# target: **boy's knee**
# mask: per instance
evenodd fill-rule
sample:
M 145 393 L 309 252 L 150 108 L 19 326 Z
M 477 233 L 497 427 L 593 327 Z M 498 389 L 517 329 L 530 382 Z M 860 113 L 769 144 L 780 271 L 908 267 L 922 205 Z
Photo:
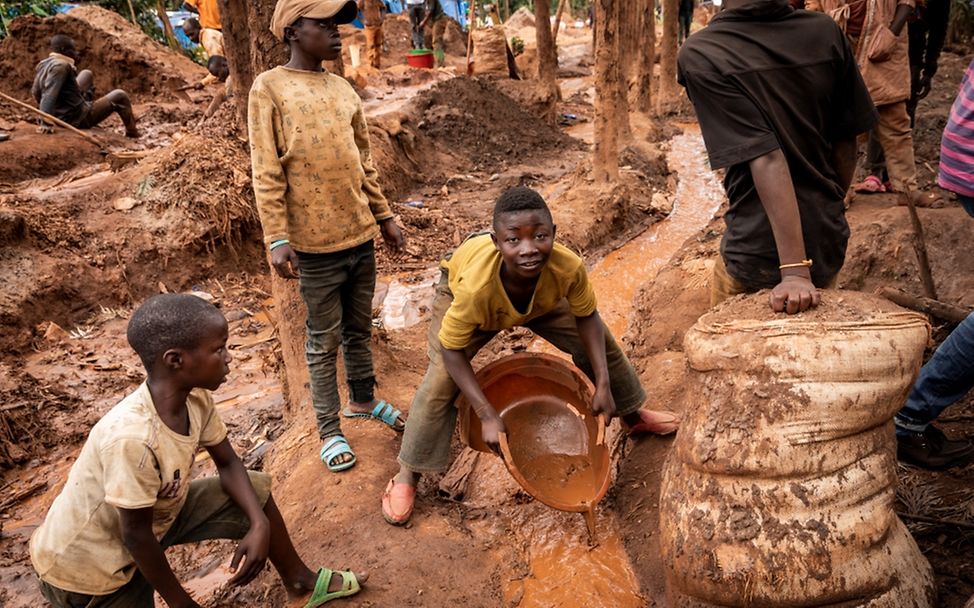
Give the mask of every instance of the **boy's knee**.
M 307 334 L 306 349 L 307 356 L 331 356 L 336 354 L 342 341 L 342 337 L 340 327 L 326 330 L 309 330 Z
M 127 93 L 123 90 L 119 89 L 115 89 L 107 95 L 108 99 L 114 104 L 121 105 L 130 105 L 131 103 L 130 99 Z

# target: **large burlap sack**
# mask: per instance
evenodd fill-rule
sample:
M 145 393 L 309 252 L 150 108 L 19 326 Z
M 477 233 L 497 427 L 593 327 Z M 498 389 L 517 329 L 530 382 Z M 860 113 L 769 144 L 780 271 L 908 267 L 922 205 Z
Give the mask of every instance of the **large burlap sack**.
M 504 28 L 500 26 L 473 30 L 473 74 L 493 74 L 508 75 L 507 50 L 507 43 Z
M 920 366 L 929 331 L 925 318 L 876 297 L 855 292 L 827 291 L 819 308 L 796 316 L 776 315 L 769 308 L 766 294 L 735 298 L 700 319 L 684 338 L 690 368 L 689 401 L 679 434 L 664 469 L 660 509 L 661 540 L 671 607 L 726 606 L 798 607 L 807 606 L 931 607 L 933 588 L 930 566 L 893 510 L 896 469 L 892 416 L 901 406 Z

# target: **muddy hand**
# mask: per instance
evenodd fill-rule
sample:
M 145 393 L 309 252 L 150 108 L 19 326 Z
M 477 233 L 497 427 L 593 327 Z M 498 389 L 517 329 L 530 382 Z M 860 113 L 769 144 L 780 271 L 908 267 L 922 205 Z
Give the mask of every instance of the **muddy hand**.
M 495 414 L 490 418 L 481 422 L 483 440 L 488 447 L 496 453 L 500 454 L 500 433 L 506 433 L 505 425 L 502 420 L 498 415 Z
M 266 562 L 269 551 L 270 536 L 268 530 L 260 527 L 252 528 L 238 544 L 230 565 L 230 571 L 234 574 L 228 582 L 231 586 L 240 586 L 248 584 L 260 573 Z M 243 567 L 238 569 L 242 558 L 244 562 Z
M 616 405 L 611 390 L 607 387 L 596 388 L 591 407 L 593 413 L 597 415 L 601 415 L 608 419 L 616 416 L 617 412 Z
M 296 253 L 289 244 L 284 244 L 274 248 L 271 252 L 271 262 L 278 275 L 286 279 L 295 279 L 299 278 L 298 271 L 298 258 Z
M 785 312 L 789 314 L 795 314 L 809 309 L 818 305 L 821 297 L 814 285 L 809 278 L 791 275 L 783 277 L 781 282 L 772 289 L 770 296 L 770 305 L 775 312 Z
M 395 220 L 391 218 L 380 223 L 380 230 L 384 241 L 387 247 L 395 254 L 401 253 L 405 245 L 405 237 L 399 227 L 395 222 Z

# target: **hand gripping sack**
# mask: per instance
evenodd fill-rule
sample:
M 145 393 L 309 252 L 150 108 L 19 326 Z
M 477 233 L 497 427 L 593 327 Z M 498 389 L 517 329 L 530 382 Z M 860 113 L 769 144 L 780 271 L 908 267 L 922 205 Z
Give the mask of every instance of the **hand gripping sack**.
M 700 319 L 685 337 L 684 349 L 691 369 L 683 424 L 664 468 L 660 509 L 661 538 L 670 607 L 739 606 L 781 607 L 828 606 L 887 608 L 931 608 L 934 589 L 930 567 L 894 510 L 896 471 L 893 416 L 902 405 L 922 361 L 929 330 L 925 318 L 876 297 L 855 292 L 825 291 L 819 308 L 792 317 L 771 312 L 766 293 L 735 298 Z

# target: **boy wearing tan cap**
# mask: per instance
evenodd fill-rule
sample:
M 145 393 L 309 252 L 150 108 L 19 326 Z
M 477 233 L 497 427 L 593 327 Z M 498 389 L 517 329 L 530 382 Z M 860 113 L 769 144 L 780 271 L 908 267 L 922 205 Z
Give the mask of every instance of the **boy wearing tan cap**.
M 345 80 L 322 69 L 322 61 L 338 59 L 342 50 L 338 25 L 352 21 L 358 13 L 355 2 L 344 0 L 279 0 L 272 19 L 271 32 L 289 45 L 290 61 L 261 74 L 254 80 L 249 99 L 249 122 L 254 188 L 261 221 L 275 271 L 286 279 L 300 279 L 300 291 L 308 309 L 306 354 L 310 373 L 312 398 L 322 447 L 319 455 L 329 470 L 337 472 L 353 467 L 357 458 L 342 433 L 338 412 L 340 405 L 337 383 L 337 352 L 342 346 L 350 396 L 343 416 L 373 418 L 400 432 L 405 420 L 397 408 L 374 397 L 375 376 L 370 348 L 372 299 L 377 275 L 373 240 L 379 233 L 394 252 L 403 248 L 404 238 L 378 185 L 378 177 L 371 158 L 369 136 L 359 96 Z

